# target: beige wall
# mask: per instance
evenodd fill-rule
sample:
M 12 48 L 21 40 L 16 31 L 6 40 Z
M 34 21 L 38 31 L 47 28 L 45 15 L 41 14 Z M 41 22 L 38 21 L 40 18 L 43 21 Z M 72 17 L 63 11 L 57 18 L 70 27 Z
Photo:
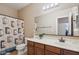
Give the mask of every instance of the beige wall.
M 43 12 L 43 11 L 42 9 L 41 11 L 42 7 L 41 8 L 42 4 L 30 4 L 29 6 L 25 7 L 19 11 L 19 17 L 23 19 L 24 19 L 25 25 L 25 35 L 28 37 L 33 37 L 34 31 L 34 18 L 37 16 L 41 15 Z
M 24 8 L 19 11 L 19 17 L 23 19 L 24 19 L 25 25 L 24 23 L 25 27 L 25 35 L 29 37 L 32 37 L 34 33 L 33 31 L 34 27 L 34 17 L 35 17 L 40 13 L 42 12 L 39 11 L 40 9 L 39 10 L 40 6 L 39 8 L 38 3 L 37 5 L 33 4 L 32 5 L 28 5 L 30 6 Z M 37 11 L 37 9 L 38 9 L 38 10 Z
M 68 8 L 73 7 L 69 5 L 68 6 L 70 6 L 70 7 L 59 7 L 59 8 L 53 8 L 53 9 L 50 9 L 50 11 L 44 11 L 42 9 L 43 4 L 32 4 L 28 6 L 23 8 L 23 9 L 19 10 L 19 16 L 20 18 L 24 19 L 24 22 L 25 22 L 25 34 L 27 37 L 33 37 L 33 34 L 34 34 L 34 19 L 35 19 L 35 17 L 40 16 L 40 15 L 43 15 L 48 13 L 51 13 L 51 16 L 55 18 L 53 20 L 56 20 L 56 18 L 55 17 L 59 17 L 58 15 L 60 15 L 61 17 L 64 16 L 66 14 L 67 17 L 69 12 L 72 10 L 66 8 Z M 54 26 L 53 27 L 55 27 L 54 29 L 55 29 L 55 31 L 54 32 L 56 33 L 56 21 L 54 21 L 54 23 L 53 24 Z M 67 11 L 63 9 L 67 9 Z M 54 17 L 55 14 L 55 17 Z M 63 10 L 64 10 L 64 11 Z M 56 15 L 57 15 L 57 16 Z
M 18 17 L 18 13 L 16 9 L 3 5 L 0 4 L 0 14 L 2 14 L 14 17 Z

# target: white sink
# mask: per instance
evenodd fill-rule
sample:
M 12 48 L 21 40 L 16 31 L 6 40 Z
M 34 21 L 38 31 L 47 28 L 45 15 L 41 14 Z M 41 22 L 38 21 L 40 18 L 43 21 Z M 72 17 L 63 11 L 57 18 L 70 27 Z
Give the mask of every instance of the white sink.
M 23 54 L 24 52 L 23 51 L 25 50 L 26 44 L 20 44 L 16 46 L 16 50 L 17 50 L 19 55 Z

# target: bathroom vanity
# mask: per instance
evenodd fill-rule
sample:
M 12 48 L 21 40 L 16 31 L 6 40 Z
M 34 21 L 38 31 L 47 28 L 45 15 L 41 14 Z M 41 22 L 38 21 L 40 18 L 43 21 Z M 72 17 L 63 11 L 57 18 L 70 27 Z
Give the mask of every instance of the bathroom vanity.
M 79 47 L 77 47 L 71 44 L 69 45 L 68 43 L 68 45 L 64 43 L 60 42 L 59 43 L 55 42 L 54 43 L 52 38 L 52 40 L 48 39 L 49 40 L 45 39 L 47 40 L 40 39 L 36 39 L 30 38 L 29 40 L 28 38 L 27 45 L 27 54 L 30 55 L 79 55 Z
M 69 9 L 71 10 L 66 14 L 62 12 L 61 14 L 60 12 L 56 13 L 56 15 L 53 13 L 52 12 L 47 14 L 35 17 L 34 21 L 35 27 L 34 36 L 38 35 L 40 37 L 38 38 L 32 38 L 28 39 L 28 55 L 32 55 L 30 54 L 35 55 L 79 55 L 79 46 L 78 46 L 79 44 L 79 6 L 76 6 Z M 43 34 L 48 35 L 52 35 L 53 37 L 51 39 L 47 37 L 44 37 L 42 40 L 41 37 L 43 37 Z M 66 42 L 63 42 L 65 41 L 61 38 L 57 38 L 57 35 L 58 36 L 62 36 L 62 37 L 66 36 L 66 38 L 64 38 Z M 68 38 L 69 36 L 71 37 L 78 37 L 76 40 L 74 38 L 72 39 Z M 64 11 L 68 11 L 66 10 L 64 10 Z M 54 37 L 55 35 L 56 37 Z

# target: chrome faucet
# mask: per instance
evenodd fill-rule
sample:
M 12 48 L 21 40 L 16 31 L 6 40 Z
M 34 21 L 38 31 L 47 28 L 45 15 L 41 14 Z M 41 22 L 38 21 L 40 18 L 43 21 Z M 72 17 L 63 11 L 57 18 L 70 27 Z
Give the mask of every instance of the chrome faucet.
M 64 40 L 62 36 L 59 40 L 59 42 L 65 42 L 65 38 Z

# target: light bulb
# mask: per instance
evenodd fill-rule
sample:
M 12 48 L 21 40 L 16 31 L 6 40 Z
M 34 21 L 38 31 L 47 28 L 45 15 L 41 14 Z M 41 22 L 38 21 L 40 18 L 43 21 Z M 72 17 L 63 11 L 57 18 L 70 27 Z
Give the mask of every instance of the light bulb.
M 55 6 L 59 4 L 58 3 L 54 3 Z
M 42 9 L 45 10 L 46 8 L 44 5 Z
M 51 5 L 50 3 L 50 7 L 53 7 L 54 6 L 53 2 Z
M 46 8 L 47 8 L 48 10 L 49 6 L 48 4 Z

